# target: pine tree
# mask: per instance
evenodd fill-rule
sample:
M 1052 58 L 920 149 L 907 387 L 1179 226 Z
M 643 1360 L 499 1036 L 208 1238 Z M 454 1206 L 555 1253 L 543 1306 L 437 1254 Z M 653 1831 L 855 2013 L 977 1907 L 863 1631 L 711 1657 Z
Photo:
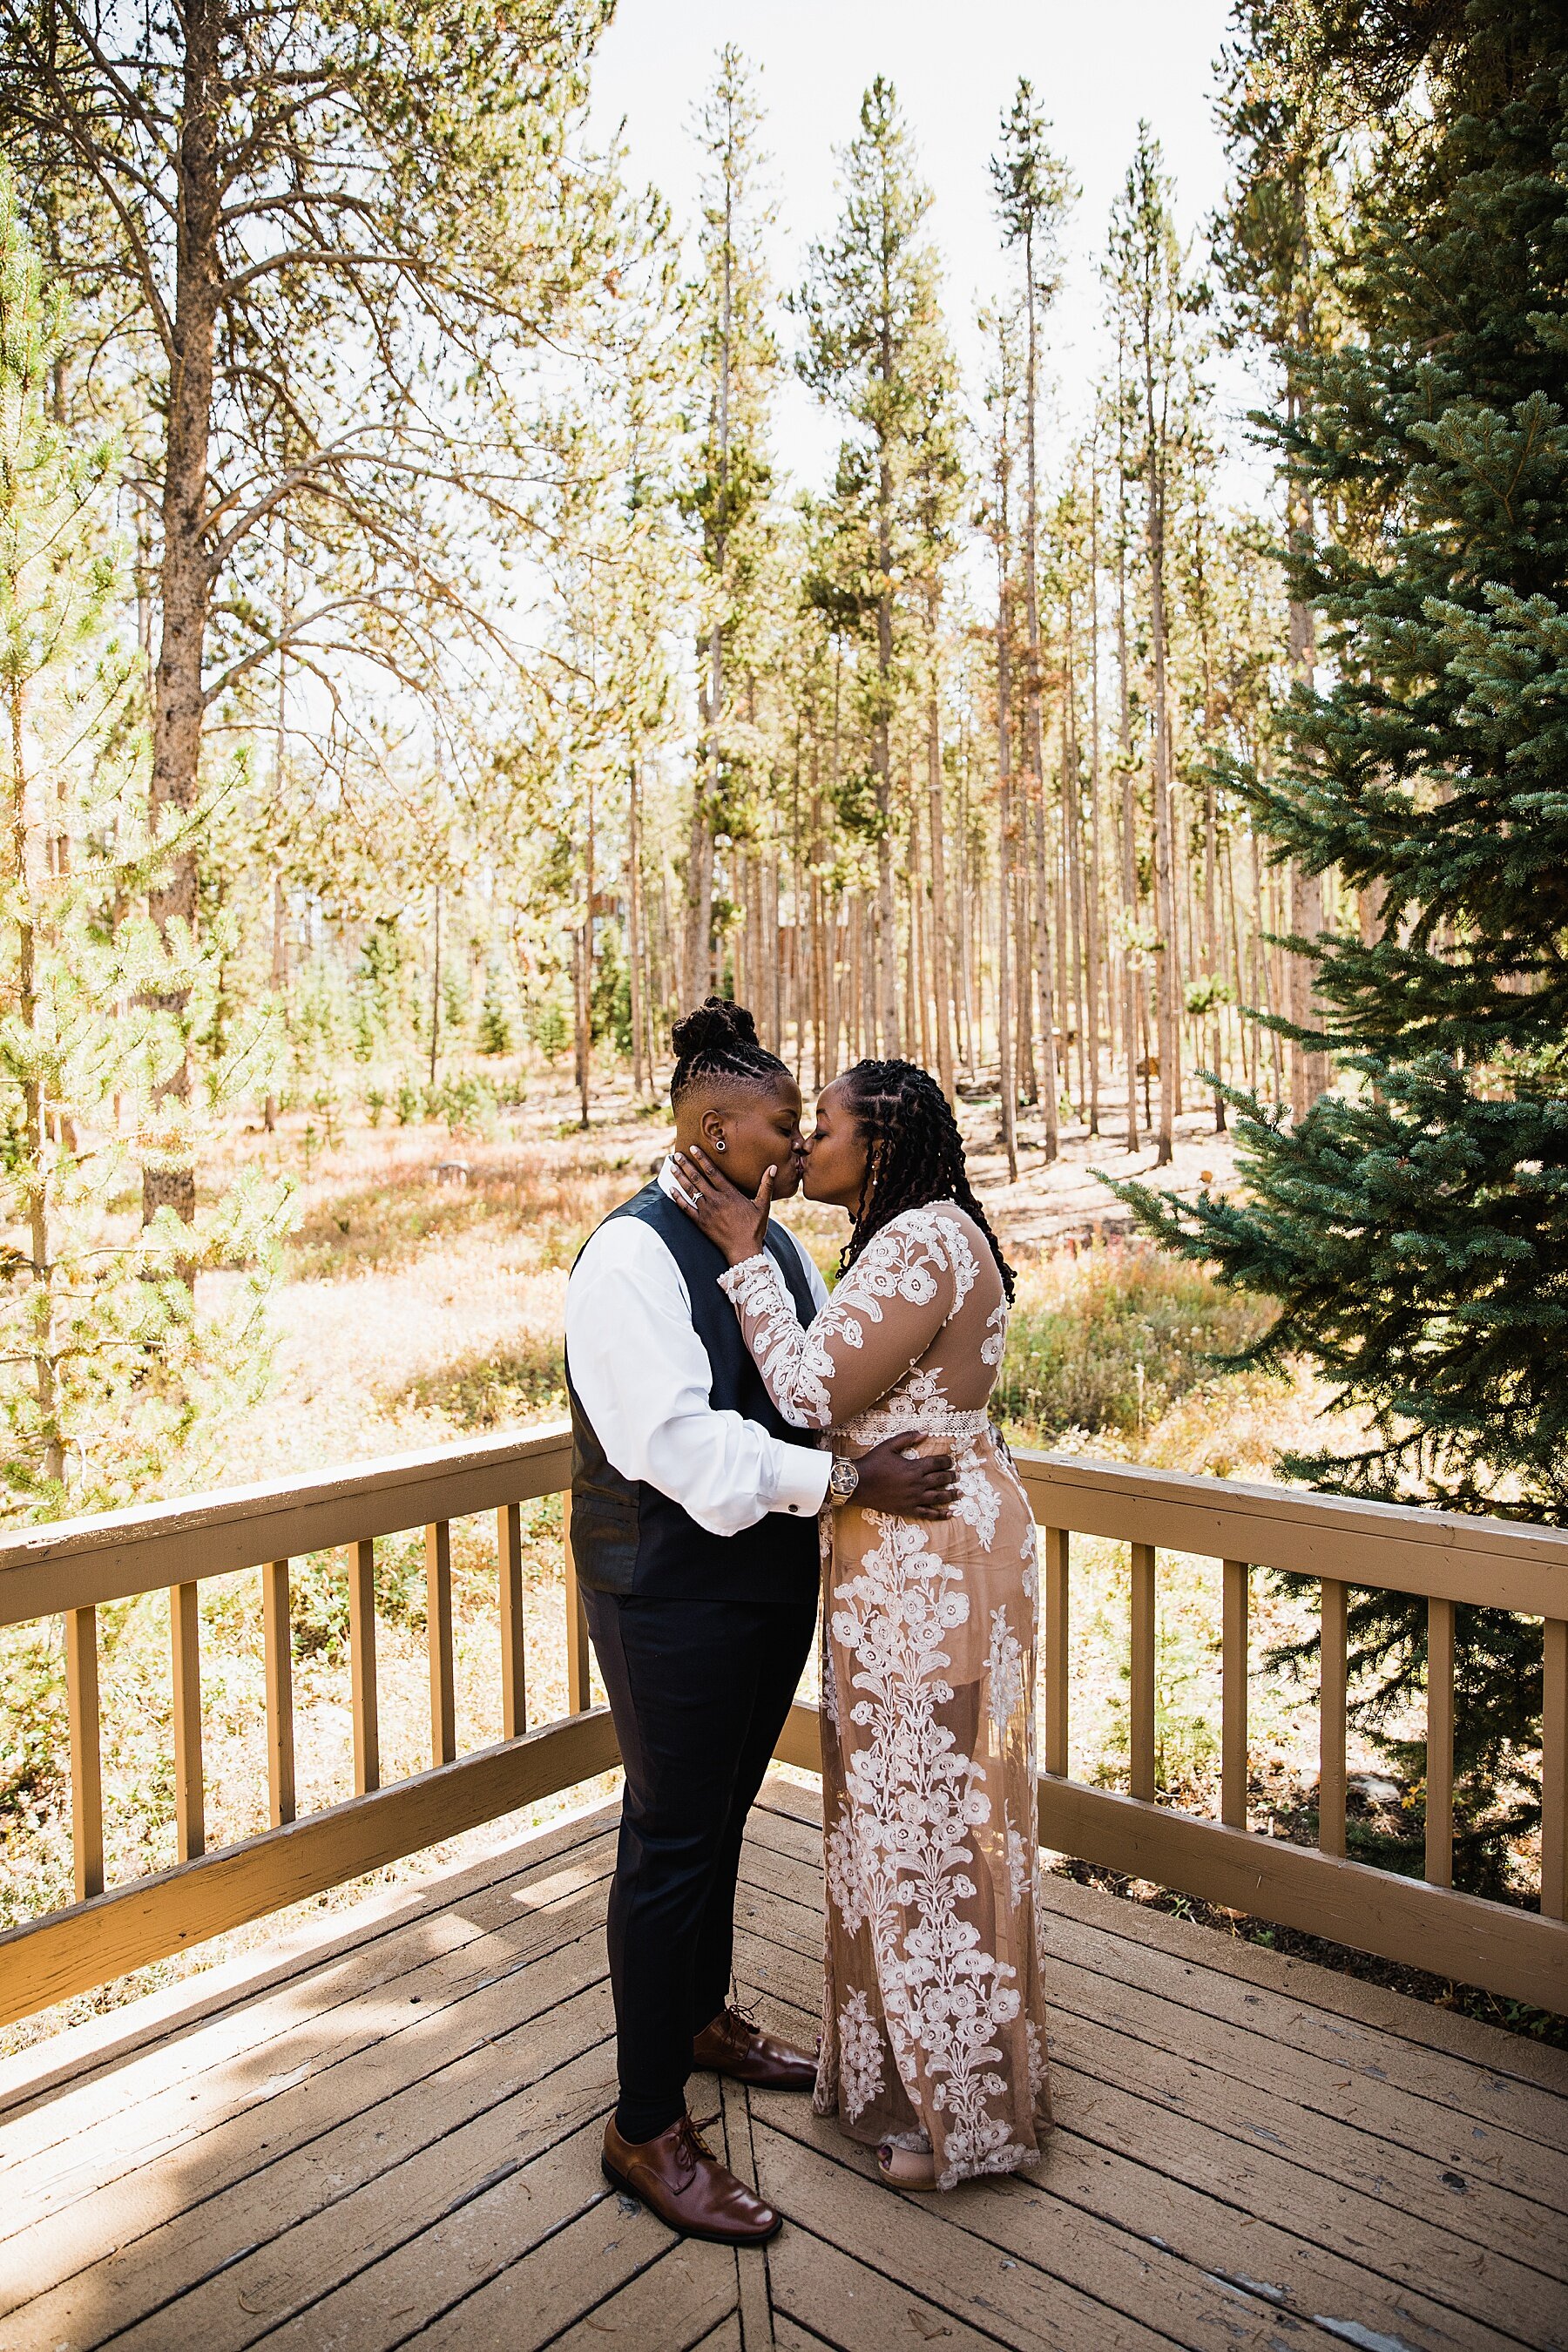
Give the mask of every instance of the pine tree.
M 1183 1204 L 1134 1185 L 1119 1187 L 1148 1230 L 1280 1307 L 1259 1356 L 1310 1360 L 1370 1424 L 1359 1449 L 1286 1456 L 1282 1467 L 1332 1491 L 1568 1522 L 1568 795 L 1563 784 L 1568 597 L 1568 161 L 1563 146 L 1568 45 L 1560 10 L 1534 0 L 1489 0 L 1435 12 L 1390 1 L 1339 17 L 1323 62 L 1383 107 L 1388 124 L 1356 192 L 1342 285 L 1355 331 L 1338 350 L 1299 354 L 1301 408 L 1277 428 L 1292 487 L 1338 530 L 1287 550 L 1292 593 L 1321 614 L 1332 686 L 1297 684 L 1284 712 L 1279 772 L 1239 778 L 1278 848 L 1317 876 L 1336 866 L 1373 919 L 1316 942 L 1317 1033 L 1284 1024 L 1288 1036 L 1337 1056 L 1341 1083 L 1294 1119 L 1237 1097 L 1246 1199 Z M 1457 1763 L 1486 1780 L 1532 1734 L 1541 1699 L 1540 1635 L 1515 1619 L 1460 1611 Z M 1352 1626 L 1386 1697 L 1420 1685 L 1425 1636 L 1417 1612 L 1395 1595 L 1361 1599 Z
M 681 502 L 700 531 L 703 604 L 698 648 L 702 742 L 693 787 L 687 877 L 688 935 L 683 993 L 689 1003 L 708 994 L 713 948 L 716 837 L 732 835 L 744 760 L 737 739 L 745 727 L 735 688 L 759 621 L 768 537 L 772 471 L 768 446 L 768 414 L 780 359 L 768 320 L 771 291 L 763 243 L 773 212 L 763 187 L 766 163 L 752 69 L 737 46 L 726 44 L 696 128 L 704 160 L 700 246 L 703 268 L 693 302 L 697 331 L 692 371 L 699 419 Z
M 865 608 L 875 630 L 876 664 L 866 683 L 878 822 L 877 1024 L 882 1053 L 900 1048 L 893 872 L 893 730 L 907 672 L 909 619 L 899 584 L 920 562 L 921 494 L 914 462 L 955 374 L 939 306 L 937 260 L 924 227 L 932 197 L 917 173 L 913 144 L 891 84 L 879 76 L 862 98 L 858 132 L 840 155 L 843 209 L 832 236 L 811 249 L 808 281 L 795 299 L 806 331 L 800 373 L 820 396 L 837 405 L 853 427 L 838 456 L 838 503 L 858 517 L 864 545 L 859 563 Z
M 8 182 L 0 177 L 0 685 L 5 706 L 5 866 L 0 882 L 0 1103 L 4 1109 L 3 1224 L 19 1238 L 4 1250 L 0 1319 L 0 1516 L 37 1517 L 125 1500 L 165 1475 L 177 1453 L 186 1472 L 200 1469 L 199 1435 L 266 1368 L 258 1318 L 269 1283 L 284 1188 L 243 1185 L 184 1222 L 166 1205 L 147 1224 L 123 1205 L 137 1164 L 189 1157 L 190 1113 L 167 1087 L 187 1047 L 172 998 L 199 1014 L 213 972 L 181 925 L 163 935 L 141 907 L 166 868 L 172 847 L 148 837 L 146 732 L 136 723 L 144 685 L 139 654 L 116 643 L 111 628 L 122 583 L 105 538 L 117 454 L 106 441 L 79 447 L 52 415 L 56 360 L 65 340 L 64 305 L 47 295 Z M 239 1262 L 248 1269 L 241 1297 L 219 1318 L 197 1312 L 193 1277 L 199 1267 Z M 232 1046 L 245 1077 L 246 1045 Z
M 991 159 L 991 173 L 1005 242 L 1021 250 L 1026 348 L 1024 397 L 1024 612 L 1026 636 L 1024 776 L 1021 801 L 1026 828 L 1033 810 L 1037 840 L 1038 979 L 1040 997 L 1045 1158 L 1058 1157 L 1059 1079 L 1056 1055 L 1051 934 L 1047 908 L 1038 536 L 1038 460 L 1039 343 L 1041 318 L 1059 284 L 1058 240 L 1063 221 L 1076 193 L 1066 167 L 1046 144 L 1046 123 L 1028 79 L 1020 77 L 1010 112 L 1002 121 L 1002 152 Z M 1070 1016 L 1064 1006 L 1060 1017 L 1064 1034 Z

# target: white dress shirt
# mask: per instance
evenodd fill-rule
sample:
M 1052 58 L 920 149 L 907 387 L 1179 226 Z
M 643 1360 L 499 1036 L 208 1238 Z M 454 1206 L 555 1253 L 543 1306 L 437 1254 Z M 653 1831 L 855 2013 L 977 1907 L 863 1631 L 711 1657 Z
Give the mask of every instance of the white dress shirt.
M 811 1445 L 781 1441 L 738 1412 L 712 1407 L 710 1362 L 691 1319 L 689 1294 L 675 1258 L 654 1229 L 637 1217 L 616 1217 L 591 1235 L 568 1281 L 564 1333 L 573 1387 L 610 1464 L 627 1479 L 647 1482 L 680 1506 L 698 1525 L 719 1537 L 735 1536 L 773 1510 L 815 1517 L 826 1499 L 833 1456 Z M 805 1249 L 784 1226 L 774 1227 L 799 1256 L 817 1311 L 827 1302 L 826 1286 Z M 660 1188 L 674 1198 L 668 1159 L 658 1174 Z

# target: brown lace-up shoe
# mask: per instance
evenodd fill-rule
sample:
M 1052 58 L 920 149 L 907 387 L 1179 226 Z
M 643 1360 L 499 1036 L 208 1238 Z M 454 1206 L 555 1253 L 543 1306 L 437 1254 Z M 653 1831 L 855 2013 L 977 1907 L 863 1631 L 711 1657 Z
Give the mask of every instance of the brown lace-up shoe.
M 694 2038 L 693 2067 L 715 2071 L 751 2084 L 779 2089 L 810 2091 L 816 2078 L 816 2059 L 790 2044 L 769 2037 L 752 2018 L 728 2007 Z
M 689 2236 L 737 2246 L 763 2244 L 778 2233 L 783 2218 L 713 2157 L 687 2115 L 652 2140 L 635 2145 L 622 2138 L 612 2118 L 606 2123 L 602 2164 L 606 2179 L 640 2200 L 672 2228 Z

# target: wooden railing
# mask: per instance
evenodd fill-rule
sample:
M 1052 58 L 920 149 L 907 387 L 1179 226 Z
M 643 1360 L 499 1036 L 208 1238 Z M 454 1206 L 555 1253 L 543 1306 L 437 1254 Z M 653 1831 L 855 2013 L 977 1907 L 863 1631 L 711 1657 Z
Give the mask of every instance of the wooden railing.
M 1038 1786 L 1039 1836 L 1049 1848 L 1550 2009 L 1568 2007 L 1568 1537 L 1542 1528 L 1024 1452 L 1016 1458 L 1045 1538 L 1042 1587 L 1043 1767 Z M 341 1473 L 44 1527 L 0 1542 L 0 1625 L 64 1615 L 77 1901 L 0 1936 L 0 2021 L 31 2011 L 597 1775 L 618 1760 L 607 1710 L 589 1706 L 589 1650 L 566 1540 L 567 1717 L 529 1728 L 519 1507 L 567 1486 L 570 1438 L 554 1428 L 359 1466 Z M 1541 1902 L 1536 1913 L 1454 1892 L 1451 1882 L 1454 1609 L 1472 1601 L 1546 1620 Z M 1350 1587 L 1394 1590 L 1426 1598 L 1429 1633 L 1426 1879 L 1408 1879 L 1345 1858 L 1346 1596 Z M 169 1592 L 177 1863 L 164 1873 L 104 1886 L 96 1612 L 104 1603 L 161 1590 Z M 1319 1844 L 1310 1849 L 1247 1829 L 1248 1576 L 1253 1568 L 1283 1569 L 1321 1581 L 1323 1633 Z M 238 1843 L 206 1851 L 197 1601 L 200 1580 L 250 1569 L 261 1575 L 270 1829 Z M 1221 1818 L 1216 1822 L 1155 1802 L 1158 1555 L 1163 1550 L 1223 1560 Z M 1131 1795 L 1068 1778 L 1068 1608 L 1074 1533 L 1131 1545 Z M 338 1547 L 346 1557 L 354 1796 L 300 1817 L 295 1801 L 289 1562 Z M 428 1770 L 383 1785 L 378 1735 L 374 1568 L 376 1538 L 424 1528 L 432 1761 Z M 454 1700 L 450 1524 L 479 1512 L 495 1514 L 502 1740 L 458 1756 Z M 778 1748 L 783 1761 L 820 1768 L 816 1709 L 797 1702 Z

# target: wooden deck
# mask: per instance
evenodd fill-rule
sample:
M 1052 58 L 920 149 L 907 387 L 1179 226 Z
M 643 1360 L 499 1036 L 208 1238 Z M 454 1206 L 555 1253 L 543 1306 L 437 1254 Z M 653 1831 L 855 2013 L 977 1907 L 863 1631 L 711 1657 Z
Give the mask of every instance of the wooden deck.
M 127 2352 L 227 2352 L 243 2346 L 526 2352 L 547 2346 L 754 2352 L 761 2347 L 1049 2346 L 1100 2352 L 1160 2346 L 1442 2352 L 1520 2345 L 1568 2352 L 1568 2061 L 1514 2037 L 1048 1879 L 1056 2131 L 1041 2178 L 971 2187 L 942 2199 L 890 2196 L 807 2101 L 693 2080 L 693 2108 L 788 2219 L 765 2257 L 679 2240 L 601 2179 L 597 2147 L 615 2074 L 602 1927 L 614 1812 L 582 1817 L 420 1891 L 381 1901 L 247 1978 L 182 1988 L 0 2072 L 0 2352 L 65 2352 L 111 2342 Z M 811 1800 L 777 1780 L 753 1821 L 741 1902 L 740 1973 L 772 2024 L 809 2039 L 819 1994 L 820 1895 Z

